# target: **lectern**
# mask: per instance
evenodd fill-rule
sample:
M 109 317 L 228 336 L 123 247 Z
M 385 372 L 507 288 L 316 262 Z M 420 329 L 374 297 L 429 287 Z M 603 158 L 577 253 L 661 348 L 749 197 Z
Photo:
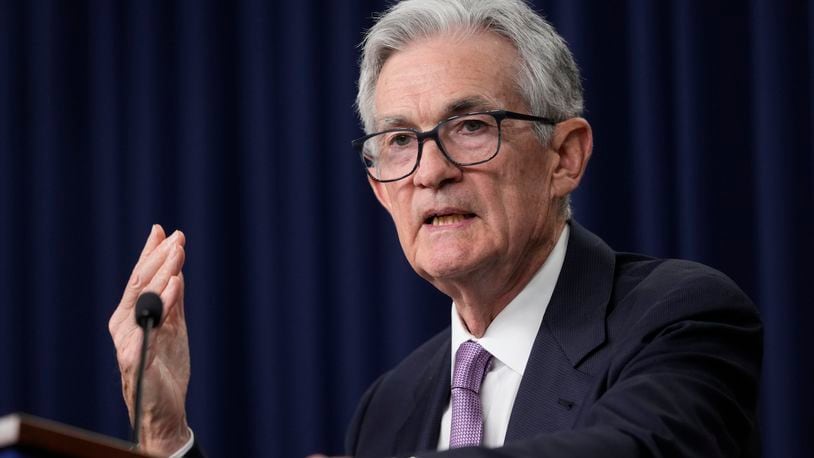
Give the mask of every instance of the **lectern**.
M 20 413 L 0 417 L 0 458 L 25 458 L 34 457 L 61 458 L 65 457 L 88 458 L 116 458 L 145 457 L 146 455 L 130 450 L 132 444 L 78 428 Z

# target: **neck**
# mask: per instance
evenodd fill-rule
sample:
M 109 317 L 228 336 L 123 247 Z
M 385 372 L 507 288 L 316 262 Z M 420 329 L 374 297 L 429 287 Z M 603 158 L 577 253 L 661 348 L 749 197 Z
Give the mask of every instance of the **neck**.
M 556 244 L 564 227 L 565 222 L 556 225 L 553 233 L 535 249 L 528 250 L 524 255 L 505 272 L 497 272 L 493 269 L 488 269 L 483 273 L 472 277 L 463 282 L 458 283 L 454 288 L 447 288 L 456 306 L 456 310 L 467 330 L 474 336 L 480 338 L 485 334 L 487 328 L 499 313 L 522 291 L 545 262 Z

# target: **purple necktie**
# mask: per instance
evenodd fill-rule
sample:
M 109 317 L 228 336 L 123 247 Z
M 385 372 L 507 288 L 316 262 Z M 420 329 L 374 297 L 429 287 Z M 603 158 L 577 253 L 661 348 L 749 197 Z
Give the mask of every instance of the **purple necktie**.
M 492 355 L 477 343 L 472 341 L 467 341 L 460 345 L 456 353 L 454 371 L 451 389 L 452 414 L 450 440 L 450 448 L 455 448 L 480 445 L 483 432 L 483 419 L 480 395 L 480 388 L 487 368 Z

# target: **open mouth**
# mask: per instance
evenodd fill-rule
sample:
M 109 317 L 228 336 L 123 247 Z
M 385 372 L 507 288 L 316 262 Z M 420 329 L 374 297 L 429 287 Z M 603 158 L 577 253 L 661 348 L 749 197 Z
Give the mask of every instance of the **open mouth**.
M 425 219 L 424 224 L 435 226 L 444 226 L 457 224 L 467 219 L 475 218 L 475 215 L 471 213 L 464 214 L 440 214 L 432 215 Z

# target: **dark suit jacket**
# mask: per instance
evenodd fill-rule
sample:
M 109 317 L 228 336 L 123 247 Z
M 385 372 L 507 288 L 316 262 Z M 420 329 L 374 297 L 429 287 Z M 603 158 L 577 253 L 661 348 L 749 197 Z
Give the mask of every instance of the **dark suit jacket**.
M 572 221 L 570 238 L 562 271 L 537 336 L 512 411 L 504 446 L 498 449 L 466 448 L 436 454 L 445 457 L 545 457 L 738 456 L 759 454 L 756 438 L 756 408 L 762 351 L 762 326 L 754 305 L 731 280 L 719 272 L 696 263 L 614 252 L 599 238 Z M 347 435 L 347 452 L 358 457 L 435 456 L 441 417 L 450 397 L 450 332 L 448 328 L 418 348 L 396 367 L 379 378 L 363 396 Z

